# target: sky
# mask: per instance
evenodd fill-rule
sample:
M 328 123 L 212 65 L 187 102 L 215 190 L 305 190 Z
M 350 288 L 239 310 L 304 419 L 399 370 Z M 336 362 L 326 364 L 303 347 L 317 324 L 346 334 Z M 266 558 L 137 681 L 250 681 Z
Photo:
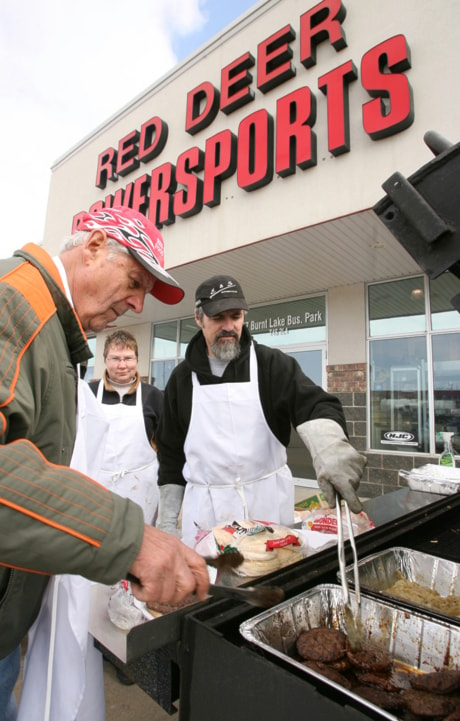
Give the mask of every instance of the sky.
M 258 2 L 252 0 L 0 0 L 0 206 L 2 218 L 2 230 L 0 238 L 0 258 L 7 257 L 27 242 L 42 243 L 52 164 L 81 140 L 189 55 Z

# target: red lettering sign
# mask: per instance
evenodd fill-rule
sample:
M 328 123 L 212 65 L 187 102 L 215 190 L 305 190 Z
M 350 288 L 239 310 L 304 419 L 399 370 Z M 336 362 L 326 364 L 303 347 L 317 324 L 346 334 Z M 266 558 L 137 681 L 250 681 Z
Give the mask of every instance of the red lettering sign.
M 215 118 L 219 109 L 219 91 L 209 82 L 204 82 L 187 94 L 185 131 L 193 135 L 208 126 Z
M 176 159 L 176 166 L 170 162 L 161 164 L 92 206 L 96 208 L 118 204 L 128 205 L 147 213 L 158 226 L 172 224 L 177 216 L 187 218 L 199 213 L 205 205 L 212 207 L 220 204 L 222 182 L 236 172 L 237 187 L 248 192 L 256 190 L 271 182 L 275 173 L 282 178 L 295 174 L 297 169 L 306 170 L 317 165 L 317 133 L 325 128 L 317 128 L 317 97 L 306 83 L 276 100 L 276 117 L 263 107 L 239 119 L 237 137 L 227 128 L 204 140 L 200 145 L 185 149 Z M 253 101 L 258 93 L 266 93 L 296 76 L 294 53 L 297 46 L 299 68 L 304 72 L 315 66 L 318 47 L 324 43 L 328 52 L 327 71 L 318 78 L 318 88 L 326 98 L 328 149 L 334 157 L 350 151 L 350 84 L 358 78 L 358 72 L 352 58 L 337 66 L 330 62 L 331 48 L 337 52 L 347 47 L 343 25 L 347 11 L 341 0 L 323 0 L 299 17 L 300 42 L 295 46 L 296 32 L 289 22 L 258 43 L 256 85 L 251 70 L 257 63 L 249 50 L 224 66 L 220 74 L 220 90 L 208 81 L 202 82 L 187 94 L 185 131 L 192 136 L 210 126 L 220 111 L 227 116 Z M 395 35 L 372 48 L 362 56 L 360 70 L 362 86 L 371 99 L 353 112 L 362 111 L 362 129 L 372 140 L 379 140 L 406 129 L 412 124 L 414 117 L 412 90 L 405 73 L 410 67 L 410 50 L 404 35 Z M 168 136 L 168 125 L 155 116 L 122 137 L 116 148 L 110 147 L 98 155 L 96 186 L 102 188 L 139 168 L 140 162 L 147 163 L 158 157 L 165 147 Z
M 132 189 L 132 201 L 129 205 L 134 209 L 145 214 L 145 213 L 149 206 L 149 196 L 150 174 L 144 174 L 138 177 L 134 182 Z
M 250 53 L 246 53 L 221 71 L 221 85 L 220 108 L 225 114 L 229 114 L 254 99 L 254 91 L 249 87 L 252 82 L 252 75 L 247 71 L 256 63 L 253 57 Z
M 350 150 L 349 129 L 349 111 L 348 88 L 349 83 L 357 78 L 357 70 L 351 60 L 346 63 L 334 69 L 318 79 L 318 84 L 319 88 L 327 97 L 328 137 L 328 149 L 335 157 Z
M 300 17 L 301 42 L 300 47 L 300 61 L 307 69 L 313 67 L 316 63 L 316 49 L 319 44 L 325 40 L 329 41 L 336 51 L 341 50 L 347 46 L 344 32 L 341 26 L 346 16 L 346 10 L 341 0 L 324 0 Z
M 151 176 L 149 209 L 148 217 L 160 228 L 164 225 L 168 225 L 174 223 L 173 202 L 173 194 L 176 188 L 175 173 L 175 167 L 170 163 L 164 163 L 153 170 Z
M 295 69 L 291 62 L 293 53 L 289 43 L 295 39 L 295 33 L 291 26 L 287 25 L 276 33 L 258 45 L 257 64 L 257 86 L 261 92 L 265 93 L 278 85 L 295 76 Z
M 297 167 L 304 169 L 316 165 L 316 137 L 312 130 L 316 120 L 316 99 L 308 87 L 303 87 L 281 98 L 277 102 L 276 145 L 276 173 L 283 178 L 294 173 Z
M 101 188 L 105 188 L 108 180 L 115 181 L 117 180 L 115 169 L 117 158 L 115 149 L 111 147 L 107 149 L 102 153 L 100 153 L 98 157 L 96 177 L 96 187 Z
M 262 109 L 245 118 L 240 124 L 238 135 L 237 168 L 237 178 L 238 186 L 247 191 L 255 190 L 271 182 L 273 175 L 273 119 L 266 110 Z
M 116 168 L 116 173 L 119 175 L 124 176 L 128 174 L 139 167 L 139 161 L 137 156 L 138 152 L 138 147 L 137 142 L 139 139 L 139 132 L 134 130 L 119 141 L 119 147 Z
M 403 71 L 411 67 L 410 60 L 410 50 L 403 35 L 397 35 L 381 43 L 370 50 L 363 56 L 361 66 L 361 81 L 363 86 L 374 99 L 365 104 L 362 109 L 364 130 L 373 140 L 378 140 L 402 131 L 410 126 L 414 119 L 413 96 L 409 82 Z
M 237 140 L 230 130 L 226 129 L 210 138 L 206 142 L 205 153 L 204 174 L 203 200 L 204 204 L 210 207 L 220 204 L 221 194 L 221 182 L 235 172 L 236 164 L 236 150 Z
M 180 155 L 177 160 L 176 171 L 176 180 L 178 185 L 183 186 L 176 193 L 174 197 L 174 212 L 176 216 L 185 217 L 189 217 L 196 214 L 201 211 L 203 202 L 203 181 L 194 174 L 204 169 L 204 153 L 198 147 L 192 147 Z
M 139 160 L 144 163 L 148 162 L 159 155 L 164 148 L 168 137 L 168 125 L 158 117 L 153 117 L 141 126 L 139 142 Z

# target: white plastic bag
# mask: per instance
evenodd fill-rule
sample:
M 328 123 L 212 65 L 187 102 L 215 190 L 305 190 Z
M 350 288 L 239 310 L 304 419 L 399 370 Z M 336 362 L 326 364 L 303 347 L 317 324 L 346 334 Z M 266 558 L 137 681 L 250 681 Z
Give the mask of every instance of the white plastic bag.
M 108 605 L 108 612 L 111 622 L 120 629 L 129 630 L 135 626 L 147 620 L 147 616 L 142 607 L 146 605 L 140 603 L 134 596 L 132 592 L 130 582 L 123 580 L 112 587 L 112 592 L 109 598 Z

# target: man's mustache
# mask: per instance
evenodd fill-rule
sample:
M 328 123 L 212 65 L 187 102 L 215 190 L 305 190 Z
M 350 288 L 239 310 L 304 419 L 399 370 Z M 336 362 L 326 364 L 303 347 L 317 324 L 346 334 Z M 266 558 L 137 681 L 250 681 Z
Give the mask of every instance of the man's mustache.
M 234 331 L 221 331 L 216 334 L 215 339 L 216 341 L 220 339 L 221 338 L 227 338 L 231 337 L 237 340 L 238 340 L 238 336 L 236 332 Z

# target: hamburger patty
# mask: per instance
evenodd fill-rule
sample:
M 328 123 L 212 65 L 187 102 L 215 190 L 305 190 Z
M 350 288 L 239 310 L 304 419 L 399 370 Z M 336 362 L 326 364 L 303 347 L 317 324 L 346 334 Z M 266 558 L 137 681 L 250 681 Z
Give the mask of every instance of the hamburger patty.
M 439 694 L 450 693 L 460 688 L 460 671 L 446 669 L 422 674 L 412 674 L 410 677 L 410 685 L 415 689 Z
M 382 672 L 391 670 L 393 660 L 391 656 L 383 650 L 366 644 L 362 649 L 355 651 L 347 650 L 347 656 L 352 665 L 364 671 Z
M 324 676 L 329 680 L 338 684 L 349 690 L 352 688 L 352 683 L 345 675 L 331 666 L 324 663 L 307 659 L 302 661 L 303 665 Z
M 410 711 L 418 716 L 425 717 L 443 717 L 450 713 L 454 710 L 456 705 L 455 700 L 450 697 L 413 689 L 408 689 L 402 692 L 404 701 L 406 706 Z
M 353 690 L 356 694 L 382 708 L 388 710 L 398 710 L 404 708 L 404 701 L 400 693 L 390 692 L 380 688 L 368 686 L 358 686 Z
M 341 658 L 345 655 L 346 647 L 346 637 L 344 633 L 338 629 L 322 627 L 318 627 L 302 632 L 299 636 L 296 643 L 297 651 L 302 658 L 328 663 L 335 661 Z

